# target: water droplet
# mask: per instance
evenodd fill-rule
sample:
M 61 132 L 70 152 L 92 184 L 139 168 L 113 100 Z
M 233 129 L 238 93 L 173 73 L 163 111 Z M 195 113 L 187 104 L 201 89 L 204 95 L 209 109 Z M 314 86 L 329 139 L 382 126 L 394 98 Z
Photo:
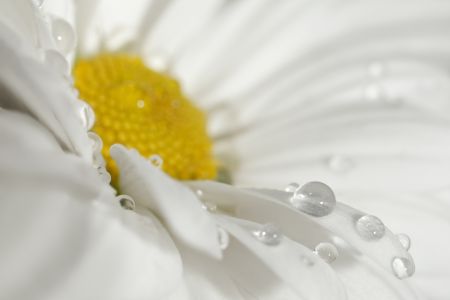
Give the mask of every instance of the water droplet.
M 314 261 L 312 259 L 305 255 L 301 255 L 303 256 L 300 256 L 300 259 L 303 264 L 308 267 L 310 267 L 314 265 Z
M 202 207 L 203 209 L 208 211 L 211 212 L 216 212 L 217 210 L 217 205 L 214 203 L 205 201 L 204 203 L 203 201 Z
M 149 157 L 149 161 L 150 161 L 152 165 L 160 169 L 162 168 L 163 164 L 163 160 L 159 155 L 155 154 Z
M 136 106 L 141 109 L 145 107 L 145 101 L 141 99 L 139 99 L 138 101 L 137 99 Z
M 400 243 L 404 249 L 408 251 L 410 249 L 411 241 L 409 236 L 405 234 L 401 233 L 396 235 Z
M 329 263 L 333 262 L 339 255 L 339 253 L 335 245 L 334 245 L 330 243 L 323 242 L 325 243 L 320 243 L 315 247 L 315 251 L 314 252 L 322 259 L 326 262 Z
M 68 54 L 73 50 L 75 46 L 76 38 L 74 30 L 68 22 L 64 20 L 59 18 L 55 18 L 52 22 L 52 33 L 57 49 L 64 55 Z
M 294 195 L 290 198 L 290 202 L 292 206 L 301 211 L 313 216 L 318 217 L 326 216 L 332 212 L 336 204 L 335 196 L 331 188 L 325 184 L 320 182 L 309 182 L 304 185 L 294 193 Z
M 68 62 L 58 51 L 50 49 L 45 51 L 45 61 L 48 66 L 55 71 L 65 76 L 69 76 L 69 64 Z
M 196 189 L 195 191 L 195 195 L 196 194 L 198 198 L 202 198 L 204 194 L 203 192 L 204 191 L 200 189 Z
M 46 0 L 33 0 L 33 3 L 39 8 L 41 8 L 43 5 L 45 1 Z
M 297 183 L 293 182 L 293 183 L 288 184 L 285 189 L 285 191 L 289 193 L 293 193 L 297 191 L 300 187 L 301 186 Z
M 104 166 L 101 166 L 97 168 L 98 172 L 98 173 L 104 183 L 109 184 L 111 181 L 111 176 Z
M 331 155 L 327 160 L 327 164 L 330 169 L 335 172 L 340 172 L 342 173 L 347 172 L 352 169 L 354 165 L 353 161 L 349 158 L 345 156 L 341 155 Z
M 135 201 L 128 195 L 120 195 L 116 197 L 116 198 L 119 202 L 121 206 L 125 209 L 130 210 L 134 210 L 135 208 Z
M 272 246 L 277 245 L 281 242 L 282 238 L 282 235 L 280 229 L 275 225 L 270 223 L 264 225 L 258 230 L 253 232 L 254 235 L 258 240 L 267 245 L 271 245 Z
M 365 97 L 368 101 L 379 101 L 384 99 L 384 93 L 380 85 L 378 84 L 368 84 L 370 85 L 366 86 L 364 93 Z
M 93 126 L 95 122 L 95 114 L 91 106 L 88 104 L 84 102 L 83 101 L 80 113 L 82 123 L 85 129 L 88 130 L 92 129 Z
M 406 258 L 400 257 L 395 257 L 392 261 L 392 269 L 396 277 L 400 279 L 404 279 L 405 278 L 410 277 L 414 274 L 415 270 L 415 267 L 414 262 Z
M 103 142 L 102 140 L 96 133 L 92 132 L 88 132 L 88 136 L 91 142 L 93 152 L 99 152 L 102 150 L 103 146 Z
M 222 250 L 224 250 L 228 247 L 229 243 L 229 235 L 223 228 L 219 227 L 217 228 L 218 232 L 218 239 L 219 245 Z
M 378 62 L 373 62 L 368 65 L 368 74 L 373 77 L 376 78 L 378 78 L 382 76 L 385 70 L 384 66 L 382 63 Z
M 363 238 L 367 240 L 376 240 L 380 239 L 384 236 L 385 232 L 385 227 L 381 220 L 378 218 L 374 216 L 370 215 L 366 215 L 359 218 L 356 223 L 356 228 L 359 235 Z

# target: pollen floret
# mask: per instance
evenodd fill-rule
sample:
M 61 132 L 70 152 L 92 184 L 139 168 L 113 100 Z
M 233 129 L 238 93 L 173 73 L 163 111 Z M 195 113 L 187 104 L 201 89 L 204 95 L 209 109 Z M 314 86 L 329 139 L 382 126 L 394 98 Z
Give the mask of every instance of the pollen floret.
M 217 169 L 212 153 L 212 144 L 206 132 L 206 118 L 203 112 L 193 105 L 189 99 L 182 94 L 180 86 L 177 81 L 167 75 L 155 72 L 147 67 L 139 57 L 122 54 L 102 54 L 91 58 L 78 60 L 74 69 L 75 86 L 78 90 L 81 98 L 91 105 L 96 115 L 96 121 L 93 130 L 100 135 L 103 140 L 103 146 L 102 153 L 105 157 L 108 169 L 111 173 L 114 181 L 117 177 L 117 168 L 109 154 L 109 149 L 112 144 L 119 143 L 137 150 L 146 158 L 157 154 L 164 161 L 163 170 L 172 176 L 179 179 L 212 179 L 216 177 Z

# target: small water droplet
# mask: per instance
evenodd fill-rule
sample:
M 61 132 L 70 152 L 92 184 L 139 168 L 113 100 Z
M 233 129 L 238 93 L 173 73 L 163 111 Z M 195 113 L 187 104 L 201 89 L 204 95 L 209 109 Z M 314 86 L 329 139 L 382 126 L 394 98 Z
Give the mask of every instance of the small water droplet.
M 82 123 L 85 129 L 88 130 L 92 129 L 93 126 L 95 122 L 95 114 L 91 106 L 88 104 L 84 102 L 83 101 L 80 113 L 80 118 L 81 116 Z
M 145 107 L 145 101 L 141 99 L 139 99 L 138 101 L 137 99 L 136 106 L 141 109 Z
M 315 253 L 322 259 L 326 262 L 329 263 L 333 262 L 339 255 L 339 253 L 335 245 L 334 245 L 330 243 L 322 242 L 324 243 L 319 243 L 315 248 Z
M 378 218 L 374 216 L 370 215 L 366 215 L 359 218 L 356 223 L 356 228 L 359 235 L 363 238 L 367 240 L 376 240 L 380 239 L 384 236 L 385 232 L 385 227 L 382 221 Z
M 289 193 L 293 193 L 297 191 L 300 187 L 301 186 L 297 183 L 293 182 L 293 183 L 288 184 L 284 190 Z
M 119 201 L 119 202 L 121 206 L 125 209 L 130 210 L 134 210 L 135 208 L 135 202 L 132 197 L 131 197 L 128 195 L 120 195 L 115 198 Z
M 303 264 L 308 267 L 310 267 L 314 266 L 314 261 L 312 259 L 305 255 L 301 255 L 303 256 L 300 256 L 300 259 Z
M 39 8 L 41 8 L 43 5 L 45 1 L 46 0 L 33 0 L 32 2 Z
M 415 266 L 413 262 L 409 259 L 401 257 L 395 257 L 392 261 L 392 269 L 394 273 L 394 274 L 397 278 L 402 279 L 410 277 L 414 274 L 415 270 Z
M 410 249 L 411 243 L 410 237 L 408 235 L 401 233 L 396 235 L 400 243 L 404 249 L 408 251 Z
M 204 194 L 203 192 L 204 191 L 200 189 L 196 189 L 195 191 L 195 195 L 196 194 L 198 198 L 202 198 Z
M 67 60 L 57 51 L 52 49 L 45 51 L 45 61 L 48 66 L 55 71 L 65 76 L 69 76 L 69 64 Z
M 211 212 L 216 212 L 217 210 L 217 205 L 214 203 L 205 201 L 204 203 L 203 201 L 202 208 L 205 210 Z
M 382 63 L 378 62 L 373 62 L 368 65 L 368 74 L 373 77 L 376 78 L 378 78 L 382 76 L 385 70 L 384 66 Z
M 102 150 L 103 146 L 103 142 L 101 138 L 96 133 L 92 132 L 88 132 L 88 136 L 91 142 L 93 152 L 99 152 Z
M 104 183 L 109 184 L 111 181 L 111 176 L 104 166 L 99 166 L 97 170 L 99 175 Z
M 218 232 L 218 239 L 219 245 L 222 250 L 224 250 L 228 247 L 229 243 L 229 234 L 221 227 L 219 227 L 217 228 Z
M 349 158 L 345 156 L 341 155 L 331 155 L 327 160 L 327 164 L 330 169 L 335 172 L 338 172 L 342 173 L 350 171 L 354 166 L 354 165 L 353 161 Z
M 149 161 L 150 161 L 152 165 L 160 169 L 162 168 L 163 164 L 163 160 L 159 155 L 155 154 L 149 157 Z
M 319 182 L 309 182 L 304 185 L 294 193 L 294 195 L 290 198 L 290 202 L 292 206 L 301 211 L 313 216 L 318 217 L 326 216 L 332 212 L 336 204 L 335 196 L 331 188 L 327 185 L 323 183 Z
M 282 238 L 282 235 L 280 229 L 275 225 L 270 223 L 264 225 L 258 230 L 253 232 L 254 236 L 260 241 L 265 244 L 268 245 L 272 246 L 277 245 L 281 242 Z
M 65 55 L 69 53 L 73 50 L 75 46 L 76 38 L 74 30 L 68 22 L 60 18 L 56 18 L 52 20 L 52 34 L 57 48 L 61 53 Z

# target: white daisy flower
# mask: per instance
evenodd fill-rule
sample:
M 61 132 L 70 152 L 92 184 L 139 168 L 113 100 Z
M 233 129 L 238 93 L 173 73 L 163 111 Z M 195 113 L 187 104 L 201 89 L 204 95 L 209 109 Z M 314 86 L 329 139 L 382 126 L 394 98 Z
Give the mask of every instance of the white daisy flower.
M 29 298 L 27 292 L 44 297 L 125 299 L 160 298 L 227 299 L 414 299 L 412 293 L 396 277 L 408 277 L 414 270 L 407 236 L 394 237 L 379 219 L 339 204 L 333 209 L 333 193 L 320 183 L 289 186 L 289 192 L 270 190 L 239 190 L 212 182 L 188 182 L 191 191 L 160 173 L 138 154 L 117 145 L 111 153 L 119 167 L 121 191 L 127 194 L 114 200 L 114 191 L 94 177 L 90 166 L 100 167 L 102 178 L 109 182 L 96 135 L 85 133 L 93 126 L 94 114 L 50 68 L 69 78 L 77 35 L 78 43 L 75 83 L 82 98 L 94 107 L 97 122 L 94 128 L 102 137 L 109 171 L 117 172 L 107 151 L 110 145 L 118 142 L 134 148 L 158 165 L 162 159 L 164 171 L 180 178 L 209 178 L 218 161 L 235 184 L 253 186 L 262 184 L 277 188 L 294 179 L 302 183 L 312 178 L 331 183 L 340 199 L 373 208 L 398 226 L 412 219 L 399 217 L 401 211 L 428 217 L 421 227 L 449 228 L 448 221 L 435 221 L 436 214 L 421 209 L 425 204 L 419 195 L 445 187 L 447 121 L 442 113 L 448 79 L 434 61 L 445 57 L 445 25 L 450 6 L 444 2 L 406 2 L 386 3 L 329 1 L 272 3 L 268 1 L 171 1 L 140 1 L 124 4 L 118 1 L 72 2 L 47 1 L 40 10 L 23 0 L 2 5 L 2 32 L 17 41 L 3 41 L 2 80 L 7 95 L 1 106 L 5 108 L 5 136 L 11 136 L 10 152 L 5 152 L 3 171 L 16 170 L 5 182 L 6 199 L 24 199 L 27 192 L 40 195 L 36 205 L 62 206 L 57 219 L 47 210 L 29 207 L 31 224 L 36 232 L 54 232 L 40 250 L 23 265 L 23 273 L 40 274 L 52 252 L 59 254 L 50 271 L 23 293 L 20 269 L 4 287 L 9 299 Z M 21 215 L 23 204 L 19 200 L 6 215 L 15 217 L 7 227 L 24 228 Z M 206 155 L 211 148 L 209 136 L 198 134 L 205 120 L 184 94 L 205 112 L 215 154 Z M 31 233 L 16 243 L 17 235 L 6 234 L 10 245 L 32 244 L 37 236 Z M 432 103 L 422 103 L 420 95 L 435 89 L 432 85 L 441 85 Z M 142 111 L 163 120 L 139 127 Z M 154 112 L 148 106 L 158 95 L 170 101 Z M 408 199 L 400 210 L 382 209 L 389 205 L 402 205 L 396 198 Z M 167 131 L 167 120 L 172 118 L 182 126 Z M 57 225 L 50 231 L 38 224 L 67 224 L 67 230 Z M 76 230 L 75 238 L 63 240 L 61 233 Z M 430 253 L 420 253 L 433 272 L 439 269 L 427 260 Z M 116 202 L 134 208 L 135 212 L 122 212 Z M 36 136 L 37 141 L 16 141 L 21 136 Z M 35 144 L 44 145 L 39 154 L 28 149 Z M 19 123 L 17 132 L 10 132 L 10 121 Z M 166 74 L 178 79 L 183 87 L 183 95 L 178 86 Z M 24 255 L 13 246 L 11 251 L 19 260 Z M 226 248 L 222 262 L 209 258 L 221 256 L 221 248 Z M 151 81 L 152 87 L 140 86 L 140 81 Z M 27 182 L 23 171 L 34 170 Z M 68 241 L 77 249 L 66 253 Z M 322 196 L 317 209 L 315 192 Z M 57 168 L 47 168 L 51 157 Z M 90 236 L 81 235 L 80 223 Z M 200 198 L 209 212 L 201 211 Z M 22 157 L 29 157 L 26 163 L 16 163 Z M 16 109 L 27 115 L 9 114 Z M 60 192 L 68 200 L 61 205 Z M 433 239 L 434 246 L 447 241 Z M 17 183 L 27 187 L 26 192 L 18 188 Z M 150 212 L 162 219 L 163 227 Z M 63 283 L 54 280 L 66 275 Z M 433 174 L 423 179 L 423 171 Z M 405 136 L 412 128 L 416 134 Z M 134 137 L 130 132 L 145 133 Z M 376 197 L 380 204 L 369 202 Z M 44 67 L 33 60 L 44 61 Z

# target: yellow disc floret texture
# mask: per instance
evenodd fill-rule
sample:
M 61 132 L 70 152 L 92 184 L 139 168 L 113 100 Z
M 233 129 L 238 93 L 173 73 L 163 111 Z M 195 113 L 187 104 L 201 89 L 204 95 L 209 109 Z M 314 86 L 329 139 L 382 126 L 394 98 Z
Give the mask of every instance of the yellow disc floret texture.
M 109 154 L 109 149 L 112 144 L 119 143 L 138 150 L 142 156 L 147 157 L 158 155 L 163 159 L 163 170 L 172 176 L 179 179 L 214 179 L 216 175 L 216 164 L 212 154 L 212 148 L 211 141 L 207 135 L 205 115 L 184 96 L 177 81 L 167 75 L 156 72 L 148 68 L 139 57 L 122 54 L 103 54 L 92 58 L 79 60 L 74 69 L 75 85 L 79 92 L 81 98 L 91 105 L 95 113 L 96 121 L 93 129 L 103 140 L 104 145 L 102 152 L 106 160 L 108 169 L 115 181 L 117 177 L 117 169 Z

